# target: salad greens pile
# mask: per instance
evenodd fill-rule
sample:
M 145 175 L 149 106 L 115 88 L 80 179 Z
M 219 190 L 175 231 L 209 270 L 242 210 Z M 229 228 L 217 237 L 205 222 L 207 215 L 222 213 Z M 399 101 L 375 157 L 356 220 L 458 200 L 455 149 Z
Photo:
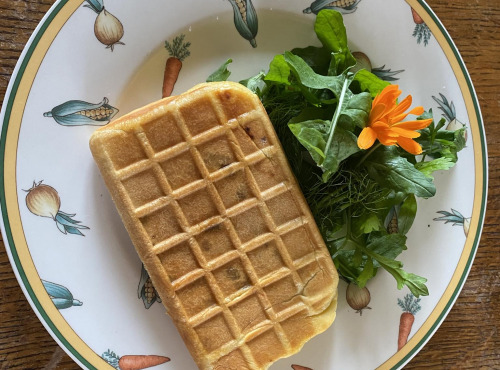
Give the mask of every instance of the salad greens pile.
M 398 290 L 406 285 L 415 296 L 428 295 L 425 278 L 405 271 L 402 263 L 396 259 L 406 248 L 407 234 L 414 220 L 417 210 L 416 197 L 429 198 L 436 194 L 432 172 L 450 169 L 457 162 L 457 154 L 465 145 L 465 128 L 454 131 L 443 130 L 445 120 L 431 123 L 427 128 L 418 131 L 421 135 L 415 139 L 423 148 L 420 157 L 409 153 L 398 146 L 385 146 L 378 143 L 368 150 L 358 148 L 357 140 L 361 131 L 368 123 L 373 99 L 389 84 L 365 69 L 357 70 L 356 62 L 347 45 L 347 37 L 341 14 L 332 10 L 322 10 L 317 16 L 314 29 L 323 47 L 297 48 L 274 57 L 267 73 L 263 72 L 240 82 L 259 96 L 274 126 L 294 173 L 303 192 L 341 278 L 362 288 L 382 267 L 396 279 Z M 230 59 L 209 77 L 206 81 L 225 81 L 229 76 Z M 432 119 L 432 111 L 427 111 L 417 119 Z

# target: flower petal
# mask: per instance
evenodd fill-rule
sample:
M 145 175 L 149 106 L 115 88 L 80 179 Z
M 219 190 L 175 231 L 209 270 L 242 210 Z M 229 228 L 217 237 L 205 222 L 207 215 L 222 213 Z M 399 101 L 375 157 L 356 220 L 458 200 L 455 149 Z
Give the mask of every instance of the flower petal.
M 402 101 L 401 101 L 393 111 L 392 113 L 395 115 L 399 115 L 403 113 L 411 106 L 412 101 L 412 97 L 413 96 L 409 95 Z
M 413 130 L 408 130 L 404 128 L 398 127 L 392 127 L 391 130 L 392 131 L 398 134 L 403 137 L 410 138 L 416 138 L 420 136 L 420 133 L 417 132 Z
M 391 96 L 398 93 L 398 90 L 399 92 L 398 97 L 401 92 L 399 91 L 399 86 L 397 85 L 388 85 L 377 95 L 373 101 L 373 106 L 378 105 L 376 104 L 382 103 L 387 100 L 387 95 L 391 95 Z
M 385 130 L 383 131 L 378 131 L 377 133 L 377 137 L 380 142 L 384 145 L 388 146 L 395 145 L 399 136 L 398 134 L 390 130 Z
M 399 137 L 396 143 L 406 151 L 412 154 L 417 155 L 421 154 L 422 152 L 422 147 L 415 141 L 411 139 L 403 137 Z
M 372 108 L 370 112 L 369 119 L 369 124 L 371 127 L 371 123 L 374 122 L 378 121 L 383 115 L 384 114 L 386 109 L 386 105 L 381 103 L 374 105 L 372 103 Z
M 377 137 L 377 134 L 375 130 L 374 130 L 370 127 L 365 127 L 360 134 L 357 141 L 358 147 L 361 149 L 367 149 L 371 147 L 374 143 Z
M 416 120 L 401 122 L 395 123 L 397 124 L 392 125 L 392 128 L 396 127 L 403 128 L 407 130 L 418 130 L 423 129 L 429 126 L 432 121 L 432 119 L 426 119 L 424 120 Z

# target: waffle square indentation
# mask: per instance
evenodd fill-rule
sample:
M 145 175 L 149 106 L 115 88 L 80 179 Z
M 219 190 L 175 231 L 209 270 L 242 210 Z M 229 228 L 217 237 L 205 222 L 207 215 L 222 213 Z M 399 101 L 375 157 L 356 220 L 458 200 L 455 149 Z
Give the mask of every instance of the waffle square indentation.
M 183 231 L 182 230 L 178 222 L 175 214 L 171 205 L 168 205 L 139 219 L 148 234 L 153 245 L 169 238 Z
M 174 190 L 191 183 L 202 178 L 200 173 L 189 150 L 188 150 L 175 157 L 161 163 L 161 166 L 171 186 Z
M 220 124 L 218 120 L 209 97 L 204 98 L 199 98 L 190 102 L 184 106 L 181 106 L 179 110 L 188 129 L 191 135 L 195 136 Z
M 275 361 L 278 358 L 282 357 L 286 352 L 279 338 L 273 329 L 270 329 L 247 343 L 248 346 L 256 362 L 260 367 L 267 363 Z
M 230 218 L 242 243 L 244 243 L 252 239 L 269 231 L 259 207 L 256 206 L 239 214 Z
M 302 214 L 298 207 L 296 202 L 290 191 L 287 191 L 265 202 L 266 203 L 270 211 L 272 217 L 277 225 L 280 225 L 288 221 L 290 221 L 298 217 Z
M 104 139 L 105 143 L 106 151 L 116 170 L 119 170 L 139 161 L 148 158 L 142 147 L 137 137 L 134 133 L 121 130 L 117 130 L 113 131 L 113 135 Z
M 244 170 L 240 170 L 232 174 L 215 182 L 215 186 L 226 208 L 229 208 L 243 201 L 252 197 L 252 193 L 247 185 L 247 181 Z
M 199 145 L 198 149 L 209 172 L 213 172 L 225 167 L 236 161 L 236 159 L 232 149 L 226 136 L 220 136 L 216 138 L 204 143 Z
M 122 181 L 122 183 L 134 207 L 139 207 L 165 195 L 158 180 L 155 175 L 153 169 L 147 170 L 132 176 Z M 144 191 L 144 189 L 148 189 L 148 191 Z
M 224 265 L 213 271 L 213 274 L 224 296 L 228 296 L 234 293 L 243 288 L 247 287 L 251 285 L 250 281 L 245 271 L 241 260 L 238 258 Z
M 260 278 L 264 276 L 285 266 L 285 264 L 277 247 L 276 242 L 273 240 L 258 247 L 247 253 L 247 255 L 251 262 L 257 275 Z
M 191 317 L 204 310 L 216 304 L 215 298 L 205 277 L 202 277 L 180 289 L 176 292 L 188 317 Z
M 235 249 L 233 244 L 228 235 L 228 233 L 224 224 L 216 224 L 207 229 L 196 236 L 195 238 L 205 258 L 208 262 L 230 251 Z
M 151 146 L 155 152 L 159 152 L 175 145 L 183 141 L 184 140 L 176 123 L 175 117 L 169 112 L 159 118 L 148 122 L 147 122 L 142 125 L 145 134 Z
M 299 298 L 297 296 L 299 292 L 297 287 L 293 280 L 292 276 L 289 275 L 265 287 L 264 290 L 275 312 L 279 312 L 295 304 Z
M 241 350 L 237 349 L 220 358 L 214 365 L 214 369 L 227 369 L 236 370 L 248 368 L 248 364 Z
M 233 339 L 230 329 L 224 318 L 223 314 L 218 314 L 213 317 L 202 323 L 194 328 L 205 350 L 209 353 L 214 351 L 218 349 Z
M 259 300 L 256 295 L 252 295 L 231 306 L 230 309 L 242 333 L 250 332 L 254 327 L 267 319 L 262 306 Z
M 284 181 L 284 176 L 279 165 L 274 164 L 272 158 L 266 158 L 250 166 L 253 175 L 261 191 L 264 191 Z
M 217 93 L 218 98 L 221 104 L 225 114 L 227 120 L 230 120 L 239 116 L 242 114 L 252 111 L 254 108 L 252 101 L 243 93 L 239 91 L 233 90 L 222 90 Z
M 310 320 L 307 319 L 308 315 L 307 309 L 303 311 L 301 311 L 280 323 L 292 347 L 296 347 L 302 343 L 305 338 L 312 337 L 315 333 L 315 329 Z
M 258 148 L 261 149 L 266 147 L 270 145 L 269 139 L 266 132 L 265 127 L 265 123 L 260 120 L 262 119 L 256 119 L 244 123 L 242 126 L 246 133 Z
M 217 215 L 218 211 L 213 201 L 207 188 L 202 188 L 178 200 L 178 202 L 184 214 L 190 225 L 194 225 L 199 223 L 209 218 Z
M 282 240 L 286 246 L 290 257 L 294 260 L 298 259 L 314 251 L 314 246 L 311 241 L 309 234 L 306 228 L 301 226 L 301 227 L 292 230 L 285 234 L 281 235 Z
M 196 269 L 200 268 L 200 267 L 192 251 L 188 242 L 187 241 L 172 247 L 158 255 L 159 259 L 171 281 L 173 281 Z
M 255 144 L 250 137 L 241 126 L 236 126 L 232 131 L 235 136 L 237 141 L 240 146 L 240 148 L 245 156 L 255 152 L 260 149 L 255 145 Z

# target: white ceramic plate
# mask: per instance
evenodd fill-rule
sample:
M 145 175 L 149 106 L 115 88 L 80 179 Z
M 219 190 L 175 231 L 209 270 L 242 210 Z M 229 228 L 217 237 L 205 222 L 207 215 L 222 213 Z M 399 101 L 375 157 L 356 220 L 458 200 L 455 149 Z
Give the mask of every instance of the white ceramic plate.
M 116 117 L 160 97 L 164 65 L 168 54 L 164 43 L 184 34 L 180 49 L 191 53 L 184 61 L 174 92 L 179 93 L 202 81 L 226 59 L 233 58 L 231 79 L 237 81 L 266 68 L 273 55 L 295 47 L 319 44 L 313 32 L 314 13 L 322 1 L 290 0 L 253 0 L 259 26 L 255 48 L 237 32 L 233 16 L 233 0 L 134 1 L 105 0 L 105 12 L 98 1 L 60 0 L 49 11 L 29 41 L 13 74 L 1 113 L 2 128 L 0 160 L 2 178 L 0 192 L 4 239 L 14 270 L 25 293 L 41 321 L 62 347 L 84 368 L 109 368 L 102 356 L 109 350 L 120 356 L 152 354 L 169 357 L 170 361 L 156 368 L 194 369 L 195 365 L 163 307 L 147 292 L 148 282 L 141 278 L 141 265 L 90 154 L 88 140 L 96 124 L 105 124 L 118 108 Z M 478 244 L 485 210 L 487 179 L 485 138 L 477 100 L 463 62 L 446 31 L 426 4 L 420 0 L 358 0 L 342 9 L 352 50 L 367 53 L 375 71 L 386 78 L 395 78 L 403 91 L 412 94 L 416 102 L 435 111 L 437 118 L 443 114 L 433 96 L 455 107 L 446 120 L 459 120 L 468 127 L 468 145 L 459 155 L 459 164 L 450 171 L 436 175 L 438 194 L 432 200 L 420 202 L 417 219 L 409 235 L 409 249 L 400 256 L 406 269 L 428 278 L 429 295 L 420 299 L 408 344 L 397 352 L 398 325 L 402 311 L 398 303 L 410 292 L 397 290 L 393 278 L 383 271 L 368 285 L 373 299 L 361 317 L 345 303 L 345 284 L 341 283 L 337 320 L 330 329 L 307 343 L 298 355 L 278 361 L 272 369 L 289 369 L 297 364 L 315 369 L 364 369 L 401 367 L 423 346 L 446 316 L 464 283 Z M 60 200 L 60 222 L 31 213 L 26 204 L 27 190 L 40 181 L 52 187 Z M 117 17 L 111 30 L 94 32 L 94 22 L 100 17 L 112 17 Z M 85 109 L 98 109 L 93 118 L 77 113 Z M 69 216 L 82 222 L 63 227 Z M 413 18 L 411 6 L 421 17 Z M 107 361 L 112 363 L 113 357 L 108 351 Z

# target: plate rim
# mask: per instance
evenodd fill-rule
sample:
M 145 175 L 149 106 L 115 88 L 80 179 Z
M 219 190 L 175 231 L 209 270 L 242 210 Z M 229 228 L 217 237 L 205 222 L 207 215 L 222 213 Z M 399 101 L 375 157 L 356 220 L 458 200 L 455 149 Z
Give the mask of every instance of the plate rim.
M 474 191 L 474 198 L 480 195 L 480 200 L 475 199 L 473 203 L 473 211 L 477 217 L 475 225 L 471 225 L 472 235 L 467 237 L 459 263 L 445 291 L 438 301 L 435 308 L 403 349 L 397 352 L 380 365 L 380 369 L 396 369 L 403 366 L 420 351 L 442 323 L 453 306 L 464 285 L 470 270 L 478 248 L 484 223 L 488 190 L 488 161 L 484 124 L 477 96 L 465 64 L 457 48 L 445 27 L 427 3 L 423 0 L 404 0 L 407 4 L 416 9 L 433 33 L 446 56 L 457 80 L 466 104 L 472 102 L 472 106 L 466 106 L 470 121 L 475 122 L 474 144 L 478 144 L 478 149 L 474 149 L 474 158 L 480 150 L 480 159 L 475 158 L 476 183 Z M 99 363 L 93 364 L 69 341 L 40 302 L 40 298 L 28 279 L 14 243 L 7 209 L 5 191 L 5 155 L 7 136 L 13 105 L 16 99 L 26 69 L 29 65 L 42 37 L 57 16 L 68 4 L 75 8 L 70 14 L 81 6 L 85 0 L 57 0 L 38 24 L 23 50 L 15 67 L 7 88 L 0 115 L 1 128 L 0 145 L 0 213 L 1 219 L 0 226 L 7 254 L 18 282 L 33 310 L 46 329 L 56 341 L 80 366 L 95 369 L 95 365 L 107 364 L 96 354 Z M 482 177 L 482 186 L 478 190 L 477 181 L 478 172 Z M 429 320 L 433 322 L 421 333 Z M 65 23 L 67 17 L 57 30 L 56 35 Z M 80 344 L 89 347 L 80 337 Z M 462 261 L 463 269 L 457 269 Z M 466 91 L 470 96 L 465 96 Z M 56 310 L 63 320 L 62 315 Z M 478 162 L 481 166 L 478 170 Z

